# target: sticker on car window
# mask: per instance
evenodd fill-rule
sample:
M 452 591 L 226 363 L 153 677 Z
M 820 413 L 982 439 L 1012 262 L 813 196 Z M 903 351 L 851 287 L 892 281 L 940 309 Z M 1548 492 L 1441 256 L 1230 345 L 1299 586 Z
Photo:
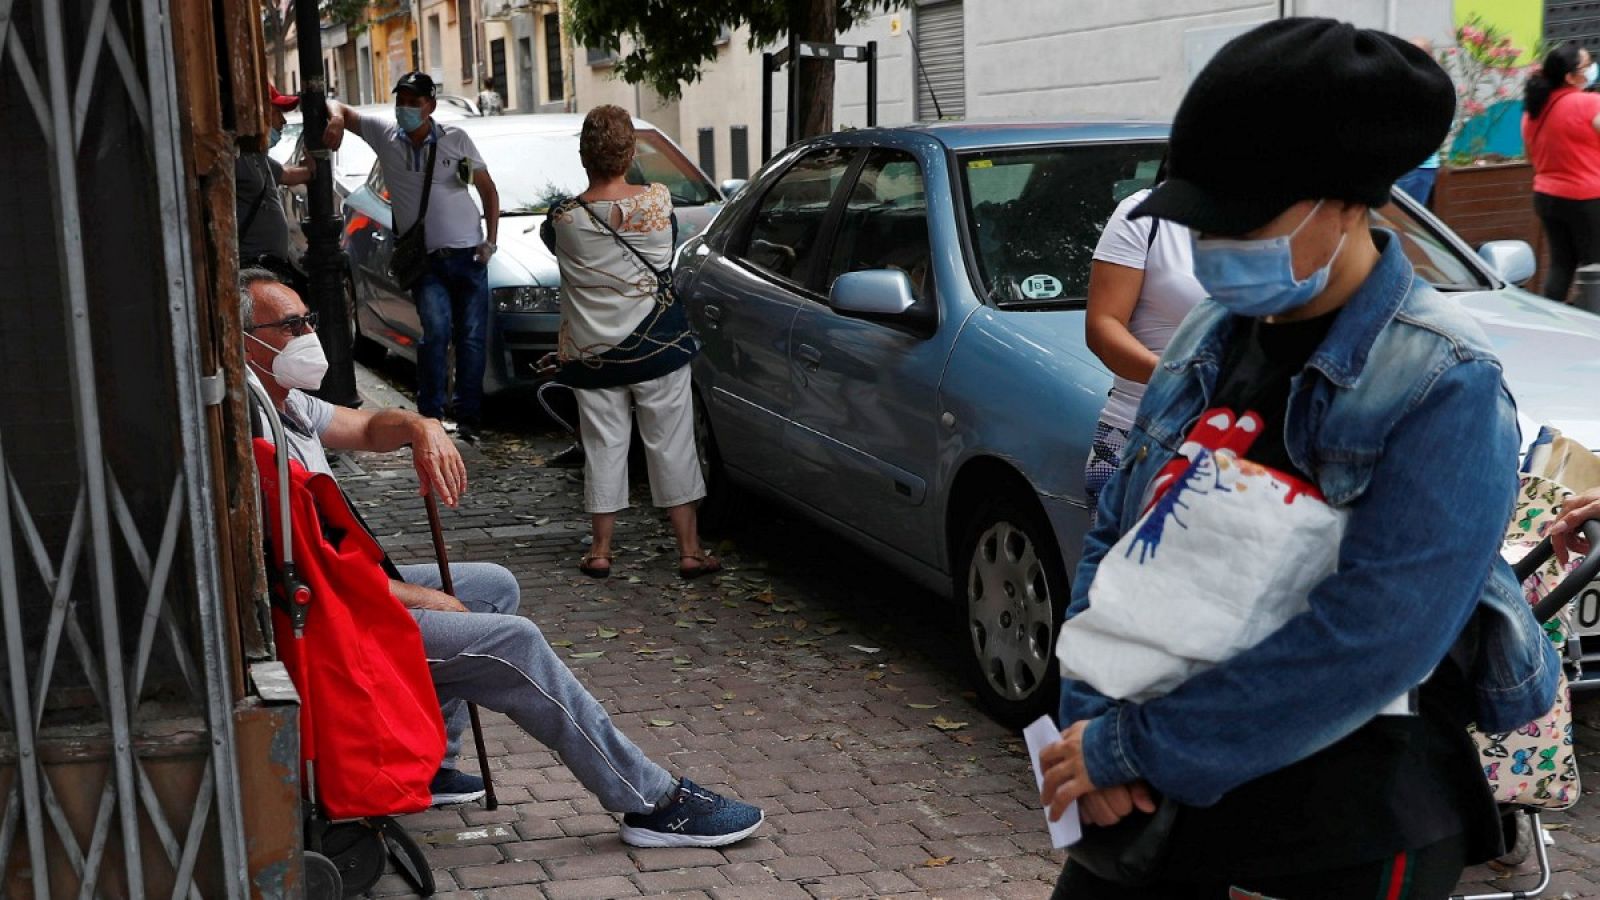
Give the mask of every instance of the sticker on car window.
M 994 164 L 992 160 L 986 159 L 977 159 L 969 161 L 967 165 L 969 169 L 987 169 L 992 168 Z
M 1046 273 L 1027 277 L 1020 285 L 1020 290 L 1024 297 L 1038 300 L 1059 298 L 1063 291 L 1063 283 L 1057 278 Z

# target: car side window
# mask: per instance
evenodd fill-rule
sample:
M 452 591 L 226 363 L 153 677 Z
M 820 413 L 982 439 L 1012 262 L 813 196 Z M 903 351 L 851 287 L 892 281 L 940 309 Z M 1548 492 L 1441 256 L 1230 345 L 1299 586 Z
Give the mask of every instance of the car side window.
M 1085 300 L 1093 253 L 1105 223 L 1121 200 L 1154 182 L 1165 147 L 1157 142 L 1136 142 L 972 151 L 959 157 L 971 244 L 987 296 L 996 303 L 1081 306 Z
M 829 260 L 827 285 L 846 272 L 885 269 L 899 270 L 909 277 L 915 295 L 919 300 L 933 297 L 933 287 L 926 195 L 921 168 L 914 156 L 903 150 L 880 148 L 873 150 L 861 170 L 848 199 Z
M 752 219 L 742 255 L 747 262 L 777 277 L 799 284 L 804 284 L 816 254 L 824 220 L 834 197 L 855 156 L 852 148 L 832 148 L 817 151 L 798 160 L 763 196 Z

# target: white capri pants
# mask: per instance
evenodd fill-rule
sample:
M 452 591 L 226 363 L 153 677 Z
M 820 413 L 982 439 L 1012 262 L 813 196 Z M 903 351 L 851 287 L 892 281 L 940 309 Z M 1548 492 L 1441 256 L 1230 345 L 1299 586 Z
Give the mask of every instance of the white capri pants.
M 695 446 L 689 365 L 685 365 L 669 374 L 640 383 L 610 388 L 576 389 L 581 439 L 585 454 L 585 511 L 591 514 L 613 513 L 628 507 L 628 457 L 633 416 L 636 410 L 641 439 L 644 445 L 653 504 L 660 508 L 676 506 L 703 498 L 706 490 Z

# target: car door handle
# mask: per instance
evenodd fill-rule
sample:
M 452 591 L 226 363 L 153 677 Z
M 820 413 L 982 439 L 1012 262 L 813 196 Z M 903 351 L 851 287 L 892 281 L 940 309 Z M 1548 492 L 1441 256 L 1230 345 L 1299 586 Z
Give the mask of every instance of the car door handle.
M 705 304 L 702 308 L 704 316 L 707 321 L 708 327 L 715 328 L 719 326 L 722 318 L 722 312 L 719 305 L 712 304 Z
M 818 371 L 822 358 L 819 350 L 811 345 L 802 344 L 797 347 L 795 353 L 796 357 L 807 371 L 814 372 Z

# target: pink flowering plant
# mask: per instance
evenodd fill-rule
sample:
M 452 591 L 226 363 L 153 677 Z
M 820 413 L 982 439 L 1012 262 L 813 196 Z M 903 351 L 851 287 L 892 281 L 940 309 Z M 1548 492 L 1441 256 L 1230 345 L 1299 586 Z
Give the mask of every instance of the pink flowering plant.
M 1474 15 L 1455 30 L 1456 45 L 1436 54 L 1436 58 L 1455 83 L 1457 98 L 1456 110 L 1444 145 L 1450 163 L 1456 165 L 1468 164 L 1483 157 L 1484 137 L 1479 137 L 1467 148 L 1454 150 L 1456 139 L 1469 121 L 1487 113 L 1497 120 L 1516 107 L 1503 101 L 1520 99 L 1526 79 L 1538 70 L 1539 64 L 1522 65 L 1523 50 L 1515 46 L 1505 32 Z M 1535 49 L 1534 60 L 1542 56 L 1542 49 Z M 1492 129 L 1478 129 L 1477 134 L 1482 135 Z

